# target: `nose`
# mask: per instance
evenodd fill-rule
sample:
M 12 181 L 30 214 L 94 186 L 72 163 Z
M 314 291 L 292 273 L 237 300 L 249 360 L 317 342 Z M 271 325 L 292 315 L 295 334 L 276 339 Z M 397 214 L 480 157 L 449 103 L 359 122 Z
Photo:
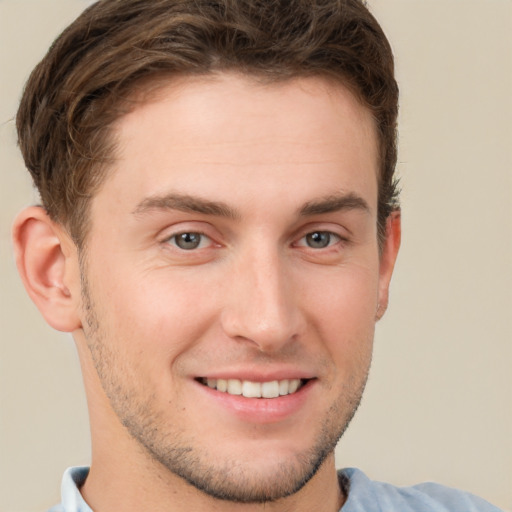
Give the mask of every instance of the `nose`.
M 299 337 L 303 329 L 303 322 L 298 300 L 290 270 L 277 252 L 261 250 L 257 253 L 253 252 L 250 256 L 241 257 L 235 266 L 229 279 L 230 285 L 227 289 L 227 298 L 221 315 L 222 327 L 229 337 L 249 342 L 257 346 L 260 351 L 269 353 L 278 351 Z

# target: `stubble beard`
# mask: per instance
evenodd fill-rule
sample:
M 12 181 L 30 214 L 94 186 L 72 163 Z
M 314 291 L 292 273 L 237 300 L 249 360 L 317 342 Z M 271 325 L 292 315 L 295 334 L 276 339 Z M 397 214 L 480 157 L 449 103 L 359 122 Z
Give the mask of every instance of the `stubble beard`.
M 291 459 L 279 462 L 258 472 L 238 460 L 220 461 L 194 445 L 194 440 L 185 432 L 173 427 L 153 405 L 150 392 L 145 395 L 139 391 L 140 379 L 130 379 L 130 368 L 125 368 L 118 356 L 107 343 L 108 336 L 104 336 L 84 272 L 82 272 L 82 297 L 86 321 L 84 333 L 91 356 L 102 387 L 115 413 L 130 435 L 149 457 L 151 463 L 156 462 L 200 491 L 216 499 L 245 504 L 272 502 L 295 494 L 311 480 L 334 449 L 351 421 L 360 403 L 368 375 L 369 361 L 364 375 L 357 384 L 347 385 L 345 391 L 331 407 L 323 419 L 316 442 L 313 446 L 298 453 Z

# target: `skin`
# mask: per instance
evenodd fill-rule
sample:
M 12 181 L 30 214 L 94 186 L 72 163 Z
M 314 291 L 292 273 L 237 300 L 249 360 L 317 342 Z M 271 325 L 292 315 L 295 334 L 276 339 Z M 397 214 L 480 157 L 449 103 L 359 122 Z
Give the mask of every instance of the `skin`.
M 400 241 L 400 221 L 397 212 L 388 218 L 386 240 L 380 252 L 377 240 L 377 142 L 372 115 L 344 88 L 314 77 L 265 86 L 240 75 L 222 74 L 173 82 L 119 120 L 115 128 L 118 144 L 117 161 L 91 204 L 91 225 L 85 253 L 80 256 L 63 227 L 49 220 L 40 208 L 30 208 L 19 216 L 14 229 L 18 266 L 28 291 L 50 324 L 75 335 L 89 403 L 93 449 L 91 471 L 81 493 L 96 512 L 111 510 L 295 510 L 338 510 L 345 498 L 337 483 L 333 450 L 359 403 L 370 365 L 375 323 L 387 306 L 388 288 Z M 204 386 L 198 380 L 205 377 L 263 381 L 288 378 L 308 379 L 297 394 L 275 399 L 239 399 Z M 195 234 L 199 246 L 180 248 L 176 234 Z

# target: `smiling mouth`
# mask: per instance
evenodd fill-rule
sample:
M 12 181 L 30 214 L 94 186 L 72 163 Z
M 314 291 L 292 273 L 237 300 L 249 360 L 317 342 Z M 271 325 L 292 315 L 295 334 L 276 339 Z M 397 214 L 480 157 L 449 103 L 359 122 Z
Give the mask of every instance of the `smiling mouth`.
M 288 379 L 263 382 L 256 382 L 244 380 L 232 379 L 223 379 L 201 378 L 197 381 L 210 388 L 222 392 L 233 395 L 243 396 L 247 398 L 276 398 L 295 393 L 304 386 L 308 379 Z

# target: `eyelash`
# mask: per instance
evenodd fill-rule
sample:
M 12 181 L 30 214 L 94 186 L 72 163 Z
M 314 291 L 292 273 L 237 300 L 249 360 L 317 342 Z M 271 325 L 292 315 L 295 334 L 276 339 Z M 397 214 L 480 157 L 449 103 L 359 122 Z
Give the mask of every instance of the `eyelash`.
M 296 245 L 300 247 L 306 247 L 310 249 L 316 250 L 327 249 L 345 240 L 339 235 L 330 231 L 326 230 L 316 230 L 307 233 L 299 239 L 299 241 Z M 310 242 L 313 236 L 327 237 L 326 245 L 321 247 L 313 247 L 308 244 L 308 237 L 310 237 Z M 300 242 L 304 241 L 304 243 Z
M 165 239 L 164 242 L 173 246 L 179 250 L 187 252 L 205 248 L 205 243 L 213 243 L 212 239 L 207 235 L 203 233 L 194 231 L 184 231 L 175 234 Z M 339 235 L 330 231 L 324 230 L 316 230 L 304 234 L 295 245 L 297 247 L 305 247 L 314 250 L 319 250 L 326 249 L 346 240 Z M 317 239 L 320 244 L 325 243 L 325 245 L 318 247 L 313 247 L 310 243 L 316 243 Z M 190 247 L 183 247 L 188 244 Z
M 177 233 L 165 239 L 164 242 L 165 243 L 172 245 L 179 250 L 184 251 L 192 251 L 205 248 L 204 243 L 208 241 L 212 244 L 212 239 L 207 235 L 203 233 L 194 231 L 185 231 L 183 232 Z M 194 242 L 186 239 L 185 237 L 191 238 L 195 237 L 199 238 L 198 245 L 187 248 L 179 246 L 179 241 L 180 241 L 186 244 L 188 243 L 194 245 Z

